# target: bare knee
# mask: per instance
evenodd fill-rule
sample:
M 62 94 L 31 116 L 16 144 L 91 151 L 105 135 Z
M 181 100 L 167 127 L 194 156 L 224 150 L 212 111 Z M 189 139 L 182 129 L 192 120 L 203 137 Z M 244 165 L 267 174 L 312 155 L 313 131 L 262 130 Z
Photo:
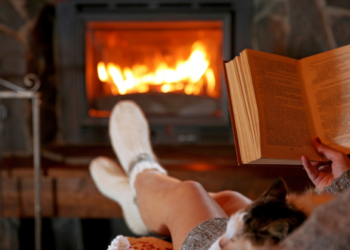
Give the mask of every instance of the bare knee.
M 217 199 L 224 200 L 232 200 L 230 199 L 245 197 L 241 193 L 234 191 L 228 190 L 224 190 L 226 191 L 222 191 L 215 193 L 211 193 L 211 195 L 216 201 Z
M 192 193 L 201 192 L 205 191 L 205 190 L 202 185 L 198 182 L 190 180 L 186 180 L 179 183 L 176 189 L 177 189 L 176 191 L 180 193 Z
M 186 199 L 190 197 L 199 197 L 204 194 L 208 194 L 207 193 L 201 184 L 195 181 L 189 180 L 185 181 L 183 181 L 177 184 L 175 189 L 173 190 L 172 195 L 172 200 L 181 200 Z
M 248 206 L 251 202 L 251 200 L 240 193 L 239 192 L 231 191 L 225 190 L 227 191 L 223 191 L 216 193 L 212 193 L 211 195 L 212 197 L 219 205 L 225 212 L 228 216 L 232 215 L 233 214 L 239 210 L 244 208 Z

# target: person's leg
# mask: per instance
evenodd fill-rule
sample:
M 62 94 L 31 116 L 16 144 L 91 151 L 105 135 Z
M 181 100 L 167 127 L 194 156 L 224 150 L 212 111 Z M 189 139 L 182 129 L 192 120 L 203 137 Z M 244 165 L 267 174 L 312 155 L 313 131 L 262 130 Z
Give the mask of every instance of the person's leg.
M 220 207 L 210 196 L 200 184 L 192 181 L 186 181 L 182 182 L 176 179 L 159 173 L 155 171 L 146 171 L 141 173 L 136 177 L 135 186 L 137 196 L 137 200 L 142 219 L 146 225 L 152 232 L 163 235 L 171 235 L 175 250 L 180 250 L 183 242 L 190 231 L 202 222 L 212 218 L 218 218 L 227 217 L 226 213 Z
M 128 227 L 134 234 L 141 235 L 145 235 L 149 233 L 149 231 L 145 225 L 142 220 L 136 203 L 135 202 L 131 188 L 130 189 L 129 179 L 121 167 L 113 160 L 107 157 L 98 157 L 91 161 L 89 168 L 91 176 L 98 190 L 105 196 L 119 204 L 122 210 L 125 221 Z
M 188 207 L 191 206 L 186 200 L 190 199 L 191 202 L 198 204 L 211 204 L 212 200 L 203 195 L 204 190 L 199 184 L 191 181 L 181 182 L 177 179 L 164 176 L 155 171 L 156 175 L 145 174 L 140 174 L 140 178 L 137 178 L 136 184 L 139 190 L 138 193 L 146 193 L 146 195 L 140 194 L 141 200 L 141 206 L 144 219 L 148 222 L 148 226 L 152 231 L 162 235 L 169 235 L 170 231 L 166 220 L 171 224 L 171 220 L 163 218 L 167 215 L 165 210 L 175 214 L 173 205 L 164 199 L 153 195 L 159 192 L 149 191 L 149 188 L 162 189 L 165 196 L 171 200 L 181 200 L 181 206 L 185 201 Z M 98 188 L 104 195 L 118 203 L 122 208 L 124 217 L 129 228 L 136 234 L 146 234 L 148 231 L 142 220 L 137 207 L 133 200 L 133 196 L 129 184 L 128 178 L 119 165 L 112 160 L 106 157 L 98 157 L 91 162 L 90 167 L 91 174 Z M 209 193 L 228 216 L 249 204 L 250 200 L 238 193 L 231 191 L 224 191 L 217 193 Z M 220 216 L 222 215 L 219 209 L 210 210 L 209 212 L 205 209 L 200 209 L 199 214 L 196 210 L 194 214 L 201 217 L 198 220 L 194 218 L 188 221 L 186 214 L 183 218 L 187 221 L 185 225 L 180 219 L 179 223 L 183 224 L 184 231 L 190 231 L 185 227 L 192 228 L 202 221 L 213 216 L 216 217 L 218 211 Z M 147 198 L 148 192 L 152 192 L 151 198 Z M 192 213 L 187 208 L 184 214 Z M 157 200 L 162 200 L 165 204 L 164 206 Z M 202 202 L 198 202 L 198 198 L 206 201 Z M 178 198 L 176 193 L 180 193 L 180 198 Z M 146 211 L 152 209 L 152 214 Z M 158 210 L 159 206 L 165 208 Z M 182 228 L 175 225 L 174 228 Z M 194 195 L 195 199 L 189 196 Z M 171 207 L 169 211 L 168 204 Z M 179 233 L 183 235 L 181 230 Z M 182 241 L 180 234 L 180 242 Z M 202 218 L 203 214 L 206 217 Z
M 225 212 L 227 215 L 229 217 L 238 211 L 245 208 L 252 203 L 252 200 L 251 200 L 245 196 L 237 192 L 233 191 L 225 190 L 227 191 L 223 191 L 215 193 L 209 193 L 209 194 L 218 204 Z
M 124 101 L 117 104 L 112 111 L 109 124 L 109 129 L 111 141 L 114 150 L 118 157 L 122 167 L 129 176 L 130 187 L 137 199 L 138 206 L 143 220 L 147 227 L 152 231 L 159 234 L 171 234 L 175 249 L 180 250 L 187 233 L 202 222 L 212 218 L 221 217 L 228 217 L 222 209 L 204 189 L 200 184 L 190 181 L 183 182 L 168 176 L 166 170 L 161 167 L 157 161 L 152 149 L 149 136 L 149 127 L 146 119 L 142 111 L 134 102 L 128 101 Z

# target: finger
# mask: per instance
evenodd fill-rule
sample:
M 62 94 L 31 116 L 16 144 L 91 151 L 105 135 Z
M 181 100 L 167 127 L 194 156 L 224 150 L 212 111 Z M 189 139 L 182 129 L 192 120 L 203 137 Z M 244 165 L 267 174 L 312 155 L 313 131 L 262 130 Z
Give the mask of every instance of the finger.
M 325 156 L 327 159 L 333 161 L 339 159 L 340 155 L 342 154 L 341 152 L 326 145 L 322 143 L 318 137 L 312 140 L 313 145 L 318 153 Z
M 318 173 L 319 173 L 317 169 L 313 166 L 312 165 L 309 159 L 305 156 L 301 156 L 302 163 L 311 181 L 314 182 L 314 180 L 318 177 Z
M 319 172 L 328 173 L 332 173 L 332 169 L 331 164 L 327 164 L 329 165 L 322 165 L 317 168 L 316 168 Z

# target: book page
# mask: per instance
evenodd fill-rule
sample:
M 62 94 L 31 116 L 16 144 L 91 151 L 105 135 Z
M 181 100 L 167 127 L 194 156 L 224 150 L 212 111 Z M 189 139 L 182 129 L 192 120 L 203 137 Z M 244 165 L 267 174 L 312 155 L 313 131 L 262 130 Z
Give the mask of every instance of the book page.
M 302 72 L 304 80 L 305 89 L 307 94 L 316 134 L 324 143 L 339 150 L 350 153 L 350 46 L 346 46 L 303 59 L 300 62 Z
M 306 155 L 312 160 L 321 160 L 321 158 L 314 149 L 311 144 L 311 138 L 315 135 L 312 126 L 312 121 L 307 114 L 307 108 L 306 97 L 301 82 L 301 76 L 298 66 L 298 61 L 294 59 L 256 51 L 246 50 L 248 62 L 251 70 L 251 74 L 258 107 L 261 137 L 261 148 L 263 157 L 290 159 L 295 159 L 300 160 L 301 155 Z
M 229 62 L 225 64 L 227 75 L 229 82 L 229 88 L 232 105 L 234 115 L 235 125 L 237 133 L 239 144 L 241 160 L 244 163 L 250 161 L 250 155 L 253 150 L 252 150 L 251 146 L 254 145 L 254 137 L 252 133 L 249 133 L 252 131 L 251 124 L 251 119 L 252 119 L 249 108 L 247 107 L 245 97 L 245 93 L 242 82 L 242 76 L 239 69 L 240 59 L 238 55 L 234 60 Z

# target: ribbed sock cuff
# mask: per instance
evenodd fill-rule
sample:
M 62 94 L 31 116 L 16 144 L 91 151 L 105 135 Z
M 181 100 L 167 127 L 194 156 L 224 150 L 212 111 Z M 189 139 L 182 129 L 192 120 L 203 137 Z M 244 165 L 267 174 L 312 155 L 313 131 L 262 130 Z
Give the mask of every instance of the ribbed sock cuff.
M 136 191 L 134 186 L 137 175 L 145 171 L 146 170 L 155 170 L 165 175 L 167 175 L 167 171 L 158 164 L 157 162 L 153 161 L 144 161 L 137 163 L 134 167 L 129 176 L 129 180 L 131 189 L 135 197 L 136 197 Z

